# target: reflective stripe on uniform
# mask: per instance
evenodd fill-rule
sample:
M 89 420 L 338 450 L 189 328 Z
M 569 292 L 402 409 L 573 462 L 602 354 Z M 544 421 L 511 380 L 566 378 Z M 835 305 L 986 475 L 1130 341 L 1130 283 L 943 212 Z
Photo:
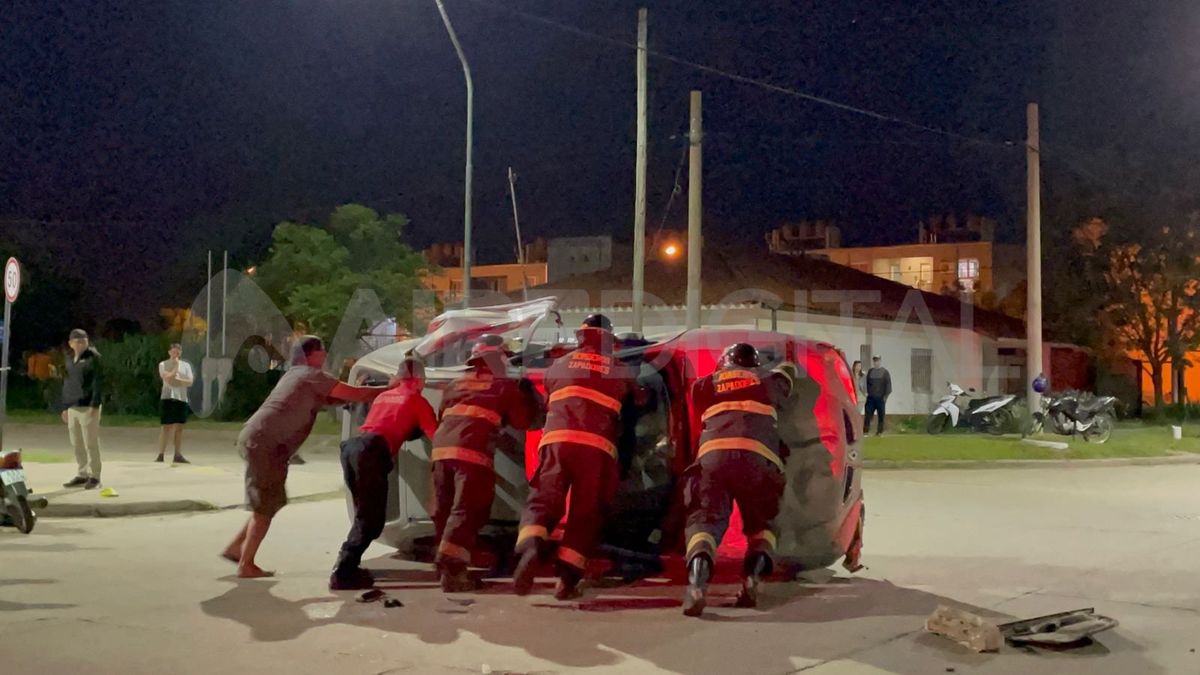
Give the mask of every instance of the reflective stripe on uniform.
M 772 452 L 762 443 L 754 439 L 742 437 L 733 437 L 729 438 L 720 438 L 707 441 L 700 445 L 697 455 L 697 459 L 707 453 L 715 451 L 736 450 L 748 451 L 761 455 L 776 465 L 782 471 L 784 467 L 782 461 L 776 453 Z
M 443 540 L 438 548 L 438 557 L 449 557 L 464 561 L 469 563 L 471 559 L 470 551 L 464 547 L 460 546 L 449 541 Z
M 495 425 L 499 425 L 501 421 L 501 415 L 491 410 L 479 406 L 467 404 L 457 404 L 444 411 L 443 416 L 455 416 L 472 417 L 485 420 Z
M 520 528 L 516 544 L 519 545 L 524 541 L 531 538 L 545 539 L 548 538 L 549 533 L 546 527 L 539 525 L 528 525 Z
M 686 550 L 687 557 L 690 557 L 696 553 L 696 549 L 700 547 L 702 544 L 706 544 L 715 552 L 717 548 L 717 543 L 714 536 L 706 532 L 698 532 L 690 536 Z
M 621 403 L 616 399 L 589 387 L 574 385 L 570 385 L 554 391 L 549 398 L 550 403 L 570 398 L 579 398 L 587 400 L 607 408 L 617 413 L 621 412 Z
M 702 421 L 720 413 L 733 411 L 765 415 L 776 419 L 777 415 L 775 408 L 769 405 L 755 401 L 744 400 L 742 401 L 729 401 L 715 404 L 707 408 L 702 415 Z
M 588 432 L 573 430 L 555 430 L 544 434 L 539 444 L 539 448 L 556 443 L 572 443 L 590 446 L 602 450 L 615 459 L 617 455 L 617 450 L 615 445 L 600 435 Z
M 560 546 L 558 550 L 557 557 L 560 561 L 564 562 L 580 570 L 586 570 L 587 564 L 587 558 L 577 551 L 568 547 Z
M 493 468 L 493 458 L 486 453 L 471 449 L 462 447 L 443 447 L 433 449 L 432 454 L 432 461 L 453 460 L 457 460 L 483 466 L 489 468 Z
M 774 550 L 777 545 L 777 539 L 775 534 L 767 529 L 762 531 L 748 535 L 747 540 L 749 545 L 752 546 L 757 542 L 762 542 L 766 544 L 769 549 Z

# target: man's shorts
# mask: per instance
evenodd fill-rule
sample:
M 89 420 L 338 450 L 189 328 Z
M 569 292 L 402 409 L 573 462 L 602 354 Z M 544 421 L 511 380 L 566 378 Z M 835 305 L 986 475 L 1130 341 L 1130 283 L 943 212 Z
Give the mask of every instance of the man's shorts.
M 171 399 L 161 399 L 161 409 L 160 422 L 162 426 L 181 424 L 185 424 L 187 421 L 189 410 L 188 402 Z
M 271 448 L 247 443 L 240 446 L 240 452 L 247 463 L 245 476 L 246 496 L 246 508 L 254 513 L 272 517 L 288 502 L 285 488 L 288 471 L 288 461 L 290 454 L 284 447 Z

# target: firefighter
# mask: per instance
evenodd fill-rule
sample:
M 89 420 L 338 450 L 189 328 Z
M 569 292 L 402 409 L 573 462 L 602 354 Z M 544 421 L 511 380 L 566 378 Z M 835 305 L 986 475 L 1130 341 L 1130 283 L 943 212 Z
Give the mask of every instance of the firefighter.
M 594 314 L 586 318 L 577 333 L 580 348 L 555 362 L 545 374 L 545 387 L 549 400 L 545 432 L 540 444 L 539 466 L 531 481 L 528 499 L 521 521 L 516 548 L 519 560 L 514 577 L 514 590 L 519 596 L 530 592 L 537 563 L 548 558 L 547 539 L 564 514 L 570 492 L 569 516 L 557 555 L 558 580 L 555 597 L 561 600 L 579 596 L 578 587 L 598 541 L 606 510 L 615 494 L 619 478 L 616 442 L 620 431 L 619 419 L 622 406 L 635 391 L 635 370 L 614 358 L 612 324 L 604 315 Z
M 544 401 L 527 378 L 509 378 L 502 337 L 484 334 L 474 345 L 467 364 L 472 368 L 444 391 L 440 415 L 441 423 L 434 437 L 432 455 L 434 498 L 431 513 L 435 525 L 438 544 L 435 560 L 444 592 L 460 592 L 472 590 L 474 586 L 467 574 L 478 532 L 489 520 L 495 487 L 494 458 L 495 446 L 506 425 L 520 430 L 540 427 L 544 414 Z
M 778 408 L 791 393 L 795 369 L 790 363 L 770 371 L 763 368 L 757 350 L 750 344 L 738 343 L 726 348 L 715 372 L 693 384 L 692 399 L 702 425 L 695 461 L 685 474 L 684 500 L 687 513 L 686 525 L 688 584 L 683 605 L 683 614 L 696 617 L 703 613 L 707 583 L 711 576 L 718 546 L 728 525 L 733 501 L 738 504 L 748 544 L 742 572 L 742 588 L 737 599 L 737 607 L 755 607 L 761 577 L 770 572 L 777 534 L 774 524 L 785 485 L 783 459 L 787 452 L 780 439 L 777 422 Z
M 370 572 L 360 567 L 362 556 L 372 541 L 379 537 L 385 524 L 388 493 L 388 477 L 395 464 L 395 458 L 403 443 L 424 436 L 432 439 L 437 429 L 436 416 L 432 407 L 422 395 L 425 377 L 423 363 L 411 357 L 402 362 L 388 389 L 376 398 L 360 430 L 361 434 L 342 443 L 340 457 L 346 484 L 352 498 L 355 511 L 352 526 L 340 551 L 329 581 L 330 590 L 348 590 L 370 588 L 375 584 Z

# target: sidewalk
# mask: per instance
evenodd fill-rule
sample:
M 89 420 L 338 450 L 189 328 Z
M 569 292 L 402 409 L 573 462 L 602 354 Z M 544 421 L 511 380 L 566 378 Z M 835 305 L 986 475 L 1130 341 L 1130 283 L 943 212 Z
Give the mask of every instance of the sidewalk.
M 171 465 L 171 450 L 167 450 L 167 463 L 152 462 L 157 452 L 157 428 L 101 428 L 102 488 L 114 488 L 118 496 L 102 497 L 99 490 L 67 489 L 60 486 L 75 475 L 74 455 L 67 445 L 65 427 L 41 425 L 10 425 L 5 431 L 5 446 L 23 448 L 30 460 L 23 462 L 28 483 L 36 495 L 47 499 L 50 505 L 37 511 L 43 517 L 109 517 L 238 508 L 244 504 L 244 464 L 235 447 L 236 431 L 197 430 L 185 432 L 184 454 L 193 464 Z M 343 490 L 342 472 L 337 458 L 338 438 L 330 436 L 314 436 L 300 450 L 308 464 L 290 467 L 287 488 L 291 501 L 339 497 Z

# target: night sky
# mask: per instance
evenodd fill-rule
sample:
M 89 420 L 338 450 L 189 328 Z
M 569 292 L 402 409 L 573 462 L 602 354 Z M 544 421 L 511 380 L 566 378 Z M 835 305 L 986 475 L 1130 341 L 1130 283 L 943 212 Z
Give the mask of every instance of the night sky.
M 511 257 L 513 242 L 504 168 L 514 166 L 526 236 L 607 233 L 628 240 L 633 219 L 634 51 L 556 29 L 504 11 L 509 6 L 621 41 L 634 41 L 637 6 L 649 6 L 651 48 L 692 61 L 978 139 L 976 143 L 867 118 L 651 58 L 648 230 L 659 227 L 681 153 L 689 88 L 704 90 L 706 237 L 761 245 L 763 233 L 787 219 L 837 219 L 853 244 L 911 240 L 917 220 L 932 213 L 971 211 L 1000 219 L 1002 237 L 1019 238 L 1024 206 L 1024 104 L 1041 101 L 1049 214 L 1079 215 L 1056 207 L 1076 194 L 1124 196 L 1187 174 L 1200 146 L 1200 9 L 1185 3 L 1105 0 L 1001 2 L 799 2 L 445 0 L 476 75 L 476 229 L 480 263 Z M 82 272 L 86 312 L 94 318 L 154 316 L 158 307 L 185 302 L 203 285 L 203 250 L 230 248 L 239 266 L 260 257 L 278 220 L 320 218 L 338 204 L 353 201 L 410 215 L 413 245 L 461 238 L 464 89 L 461 71 L 432 0 L 166 0 L 155 2 L 9 0 L 0 16 L 0 235 L 35 237 L 55 252 L 60 265 Z M 683 227 L 687 199 L 676 199 L 666 227 Z

